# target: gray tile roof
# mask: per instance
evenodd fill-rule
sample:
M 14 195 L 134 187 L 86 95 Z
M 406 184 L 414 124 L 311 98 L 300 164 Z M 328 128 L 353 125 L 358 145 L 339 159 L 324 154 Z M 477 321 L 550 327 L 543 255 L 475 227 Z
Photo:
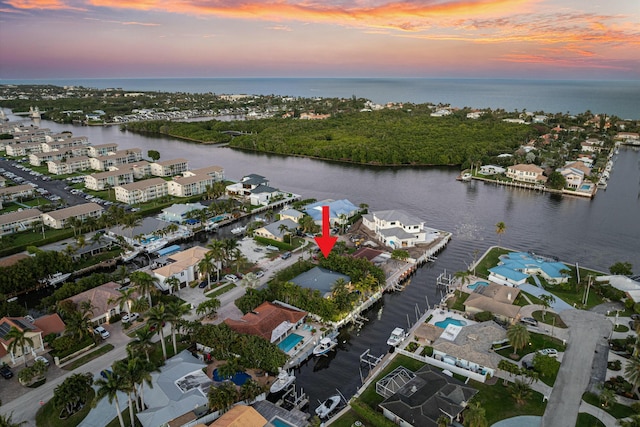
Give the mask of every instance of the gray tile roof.
M 321 267 L 315 267 L 299 275 L 290 281 L 298 286 L 318 290 L 325 296 L 331 292 L 331 289 L 337 280 L 342 279 L 349 283 L 351 280 L 349 276 L 328 270 Z

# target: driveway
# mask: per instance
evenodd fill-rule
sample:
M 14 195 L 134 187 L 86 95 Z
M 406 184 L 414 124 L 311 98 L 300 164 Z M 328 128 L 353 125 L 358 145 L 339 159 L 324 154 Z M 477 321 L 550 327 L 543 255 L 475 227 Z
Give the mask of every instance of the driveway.
M 581 404 L 583 394 L 587 389 L 592 378 L 605 377 L 601 374 L 603 358 L 604 362 L 604 372 L 606 376 L 606 360 L 608 348 L 607 341 L 613 326 L 612 322 L 601 314 L 579 310 L 565 310 L 560 313 L 562 320 L 569 326 L 567 347 L 545 412 L 542 420 L 541 427 L 574 427 Z

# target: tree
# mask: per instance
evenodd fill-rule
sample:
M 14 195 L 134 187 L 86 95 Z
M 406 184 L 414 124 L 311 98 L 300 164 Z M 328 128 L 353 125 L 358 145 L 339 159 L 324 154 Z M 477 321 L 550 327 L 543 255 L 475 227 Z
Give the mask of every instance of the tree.
M 251 401 L 261 394 L 265 391 L 263 387 L 255 380 L 251 379 L 246 382 L 241 386 L 240 391 L 240 397 L 242 400 Z
M 503 222 L 501 221 L 496 224 L 496 233 L 498 236 L 498 243 L 499 247 L 501 243 L 501 235 L 505 233 L 506 229 L 506 224 Z
M 208 298 L 208 299 L 199 304 L 196 310 L 196 315 L 204 315 L 208 317 L 214 317 L 221 304 L 219 299 L 215 298 Z
M 181 282 L 179 281 L 181 280 L 174 276 L 171 276 L 164 281 L 164 284 L 168 287 L 170 295 L 171 294 L 173 294 L 175 288 L 176 289 L 179 291 Z
M 553 171 L 548 177 L 546 184 L 546 186 L 553 189 L 560 190 L 566 187 L 567 182 L 565 177 L 559 171 Z
M 488 427 L 488 423 L 486 419 L 485 413 L 485 409 L 481 405 L 479 401 L 469 403 L 463 413 L 464 419 L 464 427 Z
M 135 300 L 134 295 L 136 291 L 134 288 L 131 287 L 123 289 L 122 288 L 118 289 L 121 295 L 114 299 L 109 298 L 108 302 L 109 304 L 114 303 L 118 304 L 120 310 L 126 307 L 126 312 L 131 315 L 131 310 L 132 304 Z
M 611 403 L 616 401 L 616 392 L 612 389 L 604 387 L 602 387 L 600 391 L 599 398 L 599 400 L 603 407 L 608 408 L 610 408 L 609 407 Z
M 622 419 L 618 420 L 618 425 L 622 427 L 640 427 L 640 415 L 635 414 L 625 419 Z
M 209 408 L 214 411 L 225 412 L 231 405 L 237 401 L 238 393 L 235 385 L 231 381 L 226 381 L 217 387 L 210 387 L 208 396 Z
M 53 399 L 53 403 L 56 408 L 60 409 L 61 413 L 60 417 L 65 418 L 69 417 L 82 408 L 83 405 L 87 403 L 87 398 L 93 395 L 92 382 L 93 384 L 92 375 L 88 373 L 81 374 L 77 373 L 68 377 L 54 389 Z
M 612 275 L 620 275 L 631 276 L 633 273 L 632 268 L 632 264 L 629 262 L 616 262 L 616 263 L 609 267 L 609 270 Z
M 470 272 L 468 271 L 459 271 L 454 274 L 454 277 L 459 280 L 459 285 L 458 290 L 461 290 L 462 287 L 470 282 Z
M 119 422 L 121 427 L 126 427 L 122 416 L 122 412 L 119 405 L 117 393 L 122 391 L 121 386 L 123 380 L 115 370 L 104 370 L 104 378 L 98 378 L 94 384 L 98 387 L 96 399 L 94 402 L 94 406 L 99 401 L 106 397 L 111 405 L 114 401 Z M 129 411 L 133 411 L 131 407 Z
M 214 260 L 212 250 L 205 253 L 203 258 L 198 262 L 197 267 L 198 272 L 202 275 L 206 275 L 207 279 L 207 284 L 210 285 L 211 283 L 211 274 L 217 270 L 213 263 Z
M 447 427 L 449 426 L 451 421 L 450 418 L 444 415 L 440 415 L 436 421 L 437 427 Z
M 516 379 L 514 383 L 509 386 L 509 391 L 511 395 L 514 399 L 518 405 L 523 405 L 526 401 L 526 400 L 530 395 L 532 391 L 530 385 L 519 379 Z
M 518 323 L 510 326 L 507 331 L 507 338 L 512 346 L 514 350 L 513 356 L 517 356 L 517 351 L 525 347 L 530 340 L 530 335 L 527 329 L 524 325 Z
M 539 298 L 543 306 L 543 319 L 544 319 L 548 308 L 550 308 L 553 303 L 555 303 L 556 300 L 554 296 L 550 294 L 544 294 L 539 296 Z
M 135 331 L 135 335 L 132 340 L 128 345 L 131 348 L 137 351 L 142 351 L 145 355 L 148 362 L 149 360 L 149 353 L 153 350 L 154 346 L 152 340 L 156 332 L 151 330 L 148 324 L 143 327 Z
M 140 271 L 136 271 L 130 274 L 130 278 L 131 282 L 137 289 L 142 295 L 146 295 L 148 299 L 149 305 L 151 307 L 153 306 L 151 296 L 152 293 L 159 293 L 159 290 L 156 285 L 158 279 L 145 272 Z
M 640 385 L 640 360 L 636 358 L 632 358 L 627 361 L 625 368 L 625 376 L 628 381 L 633 385 L 633 391 L 637 390 Z
M 159 152 L 156 150 L 148 150 L 147 155 L 147 156 L 155 162 L 157 162 L 160 158 L 161 157 Z
M 190 313 L 191 311 L 190 307 L 177 301 L 169 303 L 165 306 L 167 317 L 171 324 L 171 332 L 174 354 L 178 354 L 177 347 L 176 338 L 177 326 L 182 319 L 182 317 Z
M 149 309 L 148 313 L 149 317 L 148 320 L 148 324 L 156 330 L 159 334 L 163 353 L 163 359 L 166 360 L 167 356 L 166 345 L 164 337 L 164 326 L 166 322 L 170 320 L 170 314 L 166 312 L 166 308 L 163 303 L 159 303 L 158 305 Z
M 395 249 L 392 251 L 391 258 L 403 261 L 405 261 L 408 257 L 409 259 L 409 254 L 407 250 L 399 249 Z
M 19 422 L 15 421 L 14 422 L 12 418 L 13 416 L 13 412 L 7 415 L 0 415 L 0 426 L 5 427 L 18 427 L 22 426 L 26 424 L 26 421 Z
M 15 327 L 16 326 L 12 326 L 3 338 L 5 341 L 9 342 L 7 349 L 8 353 L 12 354 L 14 359 L 18 354 L 18 349 L 20 354 L 22 355 L 25 368 L 27 365 L 27 353 L 29 349 L 33 347 L 34 343 L 33 339 L 26 335 L 29 330 L 21 330 Z

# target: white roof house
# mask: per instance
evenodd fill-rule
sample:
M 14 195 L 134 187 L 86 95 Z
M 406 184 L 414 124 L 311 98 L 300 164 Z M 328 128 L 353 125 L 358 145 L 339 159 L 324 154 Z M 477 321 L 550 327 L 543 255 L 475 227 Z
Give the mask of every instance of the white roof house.
M 423 244 L 428 243 L 436 239 L 438 235 L 438 230 L 425 227 L 423 220 L 410 216 L 406 212 L 399 210 L 386 210 L 367 214 L 362 216 L 362 224 L 375 233 L 377 238 L 384 244 L 393 248 L 413 247 L 417 244 Z

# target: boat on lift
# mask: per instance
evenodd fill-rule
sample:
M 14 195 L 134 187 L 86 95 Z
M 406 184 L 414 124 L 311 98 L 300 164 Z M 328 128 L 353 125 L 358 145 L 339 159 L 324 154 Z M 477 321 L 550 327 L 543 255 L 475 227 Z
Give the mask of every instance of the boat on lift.
M 333 395 L 327 399 L 318 406 L 315 410 L 316 415 L 321 419 L 327 418 L 333 411 L 337 408 L 341 401 L 341 395 Z
M 328 337 L 326 337 L 321 339 L 319 343 L 314 347 L 313 352 L 314 356 L 325 355 L 332 350 L 337 346 L 338 342 Z
M 294 382 L 296 378 L 293 374 L 279 368 L 280 370 L 278 375 L 276 379 L 270 388 L 270 393 L 277 393 L 288 388 Z

